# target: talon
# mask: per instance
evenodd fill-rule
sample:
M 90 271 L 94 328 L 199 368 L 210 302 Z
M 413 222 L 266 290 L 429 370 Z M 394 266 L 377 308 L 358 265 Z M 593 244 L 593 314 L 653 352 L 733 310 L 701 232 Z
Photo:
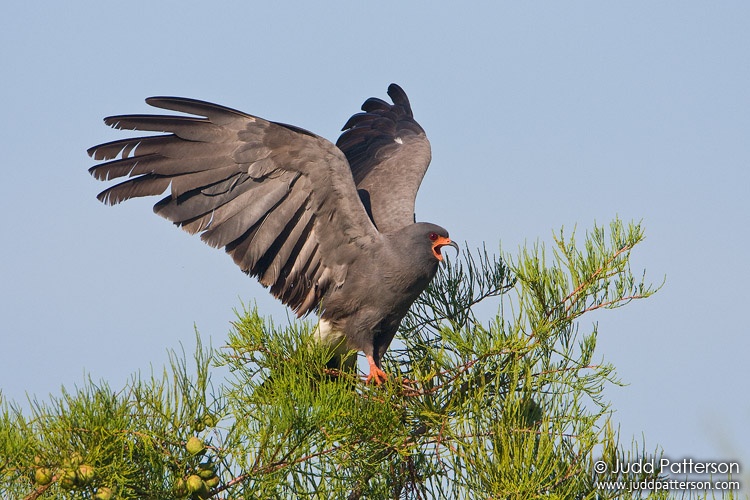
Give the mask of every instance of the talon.
M 375 385 L 379 385 L 383 383 L 387 380 L 387 374 L 381 369 L 377 365 L 374 360 L 372 356 L 367 356 L 367 359 L 370 366 L 370 371 L 369 375 L 365 378 L 365 383 L 368 384 L 372 381 Z

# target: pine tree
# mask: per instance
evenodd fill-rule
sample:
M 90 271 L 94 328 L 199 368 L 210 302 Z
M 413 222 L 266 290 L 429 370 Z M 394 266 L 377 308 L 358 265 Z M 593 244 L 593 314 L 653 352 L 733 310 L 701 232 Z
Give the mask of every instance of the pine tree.
M 4 498 L 91 498 L 95 499 L 246 498 L 434 499 L 439 498 L 639 498 L 640 491 L 597 488 L 597 481 L 650 479 L 648 474 L 619 477 L 594 472 L 593 463 L 640 460 L 651 457 L 643 445 L 623 446 L 611 420 L 612 409 L 604 396 L 608 387 L 619 384 L 613 368 L 595 352 L 598 326 L 582 319 L 594 311 L 617 308 L 652 295 L 658 289 L 630 271 L 630 252 L 645 239 L 641 225 L 614 220 L 607 229 L 596 225 L 578 244 L 575 233 L 557 232 L 550 250 L 541 242 L 520 250 L 516 256 L 493 257 L 484 249 L 463 253 L 456 262 L 448 262 L 411 310 L 383 364 L 390 378 L 383 386 L 364 385 L 357 374 L 325 369 L 326 353 L 311 341 L 313 321 L 299 321 L 280 327 L 250 307 L 239 312 L 223 348 L 204 346 L 196 332 L 197 350 L 190 361 L 184 352 L 172 352 L 170 365 L 161 374 L 135 375 L 124 389 L 112 390 L 106 383 L 90 381 L 47 402 L 34 401 L 28 411 L 7 400 L 2 403 L 0 419 L 0 495 Z

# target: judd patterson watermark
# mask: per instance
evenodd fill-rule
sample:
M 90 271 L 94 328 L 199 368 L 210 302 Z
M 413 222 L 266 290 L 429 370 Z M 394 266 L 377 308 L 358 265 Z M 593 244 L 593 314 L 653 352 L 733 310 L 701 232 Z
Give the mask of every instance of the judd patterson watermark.
M 605 475 L 613 479 L 597 481 L 596 485 L 598 489 L 638 491 L 649 490 L 653 491 L 664 490 L 738 490 L 742 487 L 739 482 L 731 478 L 740 475 L 740 463 L 736 461 L 705 461 L 686 458 L 678 461 L 664 457 L 657 459 L 629 462 L 622 462 L 618 460 L 613 463 L 598 461 L 594 463 L 594 472 L 600 475 Z M 625 477 L 642 474 L 653 475 L 652 478 L 639 480 L 625 480 Z M 679 479 L 673 477 L 678 475 Z
M 625 474 L 632 473 L 636 474 L 643 473 L 666 473 L 678 475 L 703 474 L 719 474 L 723 475 L 736 474 L 740 474 L 740 467 L 739 462 L 724 461 L 722 462 L 696 461 L 691 458 L 686 458 L 680 461 L 674 461 L 668 458 L 663 457 L 658 460 L 654 460 L 637 462 L 624 462 L 616 461 L 613 465 L 603 461 L 597 461 L 594 465 L 594 471 L 599 474 L 607 472 L 616 474 L 621 473 Z

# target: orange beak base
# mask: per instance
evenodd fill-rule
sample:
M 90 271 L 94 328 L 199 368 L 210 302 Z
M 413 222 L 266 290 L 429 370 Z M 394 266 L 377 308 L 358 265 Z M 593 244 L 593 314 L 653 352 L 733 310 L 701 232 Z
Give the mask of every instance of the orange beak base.
M 435 257 L 438 261 L 443 261 L 443 257 L 440 249 L 444 246 L 450 246 L 454 247 L 458 252 L 458 245 L 450 240 L 450 238 L 440 236 L 433 242 L 432 246 L 432 250 Z

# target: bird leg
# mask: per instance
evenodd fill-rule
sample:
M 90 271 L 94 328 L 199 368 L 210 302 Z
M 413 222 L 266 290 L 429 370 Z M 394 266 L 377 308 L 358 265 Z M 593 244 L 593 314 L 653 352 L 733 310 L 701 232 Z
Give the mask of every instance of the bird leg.
M 375 385 L 379 385 L 387 380 L 387 374 L 379 367 L 377 365 L 372 355 L 367 355 L 366 357 L 370 367 L 370 374 L 366 377 L 365 382 L 366 383 L 374 382 Z

